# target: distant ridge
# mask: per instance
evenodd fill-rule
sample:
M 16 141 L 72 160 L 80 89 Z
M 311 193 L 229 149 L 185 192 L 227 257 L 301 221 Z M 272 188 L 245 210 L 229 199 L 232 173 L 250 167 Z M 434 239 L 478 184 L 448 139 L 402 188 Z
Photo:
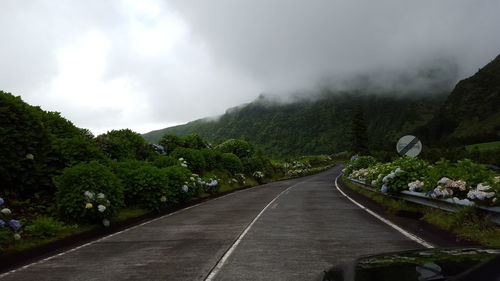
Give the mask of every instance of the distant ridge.
M 232 108 L 217 119 L 201 119 L 185 124 L 154 131 L 143 135 L 149 141 L 156 141 L 164 134 L 174 134 L 180 136 L 196 133 L 215 143 L 230 138 L 241 138 L 246 139 L 258 145 L 274 157 L 309 154 L 332 153 L 350 149 L 351 119 L 354 111 L 358 108 L 362 110 L 367 124 L 370 147 L 374 149 L 391 150 L 393 145 L 401 135 L 411 133 L 419 135 L 429 144 L 450 143 L 455 145 L 500 140 L 500 55 L 472 76 L 459 82 L 453 90 L 430 93 L 403 94 L 396 92 L 381 94 L 371 93 L 367 91 L 341 92 L 325 91 L 314 99 L 297 100 L 291 103 L 278 103 L 263 96 L 248 104 Z

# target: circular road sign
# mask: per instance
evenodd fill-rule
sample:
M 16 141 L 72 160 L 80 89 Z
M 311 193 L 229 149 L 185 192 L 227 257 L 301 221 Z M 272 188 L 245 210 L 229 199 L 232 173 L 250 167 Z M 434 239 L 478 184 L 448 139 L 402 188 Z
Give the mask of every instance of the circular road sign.
M 396 147 L 397 151 L 400 156 L 406 156 L 415 157 L 419 155 L 422 149 L 422 144 L 420 140 L 416 137 L 411 135 L 408 135 L 401 137 L 397 143 Z

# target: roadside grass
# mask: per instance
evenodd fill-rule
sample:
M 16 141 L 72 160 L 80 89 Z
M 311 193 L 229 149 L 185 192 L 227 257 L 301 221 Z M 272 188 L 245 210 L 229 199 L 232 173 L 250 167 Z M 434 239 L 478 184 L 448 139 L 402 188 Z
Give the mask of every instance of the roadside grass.
M 48 244 L 49 243 L 57 241 L 73 235 L 93 230 L 100 227 L 100 226 L 93 224 L 75 224 L 71 225 L 64 225 L 63 229 L 54 236 L 46 238 L 39 238 L 32 235 L 28 232 L 24 231 L 22 234 L 23 238 L 14 244 L 12 244 L 8 247 L 3 250 L 4 253 L 9 253 L 21 251 Z M 122 208 L 118 214 L 111 219 L 112 223 L 122 222 L 128 219 L 136 217 L 149 213 L 149 211 L 143 209 L 135 208 Z
M 421 219 L 440 228 L 451 232 L 461 239 L 473 241 L 490 246 L 500 246 L 500 227 L 490 222 L 487 217 L 481 214 L 477 208 L 471 207 L 464 207 L 456 212 L 447 212 L 442 210 L 410 203 L 403 200 L 395 199 L 378 192 L 373 192 L 362 188 L 348 180 L 344 175 L 342 178 L 344 184 L 354 191 L 381 204 L 388 213 L 395 214 L 401 211 L 419 213 L 423 215 Z
M 130 218 L 132 218 L 147 214 L 149 211 L 145 209 L 135 208 L 124 208 L 120 210 L 120 212 L 113 218 L 112 218 L 111 222 L 118 222 L 126 220 Z
M 475 150 L 476 149 L 480 151 L 485 151 L 489 150 L 500 149 L 500 141 L 497 141 L 493 142 L 481 143 L 470 145 L 465 146 L 465 149 L 470 152 Z

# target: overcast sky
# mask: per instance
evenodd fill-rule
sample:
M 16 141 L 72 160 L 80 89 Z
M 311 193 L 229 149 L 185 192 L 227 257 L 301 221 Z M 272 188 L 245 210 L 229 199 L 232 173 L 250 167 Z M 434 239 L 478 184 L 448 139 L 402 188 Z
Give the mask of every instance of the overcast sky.
M 25 0 L 0 0 L 0 89 L 20 96 L 28 103 L 41 106 L 45 110 L 57 111 L 77 125 L 99 134 L 112 129 L 130 128 L 140 133 L 223 113 L 226 109 L 253 100 L 262 92 L 283 95 L 315 89 L 325 85 L 336 87 L 356 75 L 373 73 L 381 85 L 389 85 L 396 73 L 414 74 L 429 65 L 453 65 L 457 80 L 470 76 L 500 53 L 500 0 L 435 0 L 413 1 L 391 0 L 244 0 L 135 0 Z

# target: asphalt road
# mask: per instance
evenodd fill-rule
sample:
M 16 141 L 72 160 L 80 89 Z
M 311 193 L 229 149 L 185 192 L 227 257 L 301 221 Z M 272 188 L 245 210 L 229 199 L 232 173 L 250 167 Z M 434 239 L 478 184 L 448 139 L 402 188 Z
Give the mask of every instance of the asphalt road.
M 211 200 L 114 235 L 101 239 L 79 248 L 39 262 L 1 276 L 0 280 L 154 280 L 204 280 L 216 268 L 216 274 L 212 280 L 312 280 L 318 277 L 322 271 L 334 265 L 362 255 L 401 250 L 421 248 L 423 247 L 372 216 L 349 201 L 335 189 L 333 181 L 340 172 L 340 166 L 316 175 L 267 184 L 233 193 L 226 196 Z M 232 246 L 244 232 L 236 247 Z M 231 255 L 225 255 L 230 248 Z

